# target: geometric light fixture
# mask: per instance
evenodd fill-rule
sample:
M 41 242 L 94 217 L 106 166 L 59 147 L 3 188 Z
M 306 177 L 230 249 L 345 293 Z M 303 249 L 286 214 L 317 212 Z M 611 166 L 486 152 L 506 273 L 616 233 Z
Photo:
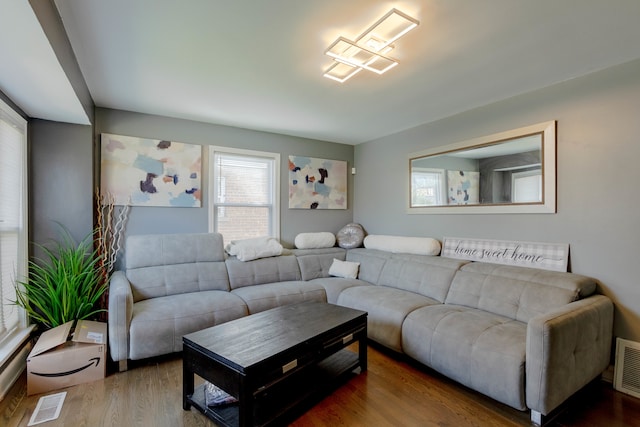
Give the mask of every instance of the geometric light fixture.
M 325 71 L 324 76 L 342 83 L 364 69 L 378 74 L 382 74 L 399 64 L 398 61 L 385 55 L 394 48 L 393 43 L 409 31 L 419 25 L 419 21 L 396 9 L 392 9 L 353 41 L 341 36 L 326 49 L 325 54 L 333 58 L 335 62 Z

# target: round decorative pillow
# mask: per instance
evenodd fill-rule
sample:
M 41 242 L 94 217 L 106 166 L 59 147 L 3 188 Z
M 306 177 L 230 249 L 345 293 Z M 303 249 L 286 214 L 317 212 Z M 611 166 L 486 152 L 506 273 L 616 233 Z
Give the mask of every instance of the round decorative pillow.
M 341 248 L 349 249 L 356 248 L 361 246 L 364 239 L 364 231 L 361 225 L 356 223 L 350 223 L 345 226 L 337 233 L 336 237 L 338 244 Z

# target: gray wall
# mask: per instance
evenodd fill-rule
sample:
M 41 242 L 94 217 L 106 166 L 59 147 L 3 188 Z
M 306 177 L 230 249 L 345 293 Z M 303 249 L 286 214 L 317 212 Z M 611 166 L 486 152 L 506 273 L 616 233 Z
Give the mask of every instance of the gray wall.
M 89 235 L 93 228 L 94 185 L 93 176 L 93 132 L 91 126 L 69 124 L 36 119 L 29 119 L 29 139 L 31 144 L 30 167 L 30 240 L 40 244 L 59 237 L 59 231 L 55 222 L 59 222 L 69 230 L 75 239 L 79 240 Z M 53 0 L 30 0 L 30 4 L 53 50 L 88 118 L 93 124 L 94 112 L 94 104 L 70 44 Z M 39 251 L 33 250 L 34 255 L 40 255 Z
M 59 236 L 58 222 L 68 229 L 74 238 L 79 241 L 91 233 L 93 226 L 93 179 L 92 163 L 93 155 L 91 142 L 92 134 L 91 126 L 69 124 L 36 119 L 31 119 L 29 129 L 31 145 L 30 172 L 30 201 L 29 205 L 32 241 L 42 244 Z M 34 254 L 39 255 L 37 250 Z
M 640 278 L 638 272 L 640 235 L 639 160 L 640 156 L 640 60 L 625 64 L 421 126 L 355 147 L 355 161 L 358 173 L 355 177 L 355 202 L 354 221 L 361 223 L 369 233 L 435 237 L 440 239 L 445 236 L 548 242 L 565 242 L 570 244 L 571 271 L 599 278 L 601 291 L 613 299 L 616 306 L 614 334 L 640 342 Z M 408 215 L 405 210 L 408 203 L 408 154 L 423 149 L 483 136 L 549 120 L 557 120 L 557 214 L 481 215 Z
M 297 234 L 303 232 L 326 231 L 335 233 L 352 220 L 353 210 L 353 177 L 348 174 L 348 210 L 294 210 L 288 208 L 288 155 L 295 155 L 347 161 L 349 171 L 353 163 L 353 146 L 268 133 L 145 114 L 116 110 L 97 108 L 94 140 L 99 154 L 100 133 L 108 133 L 157 139 L 165 139 L 184 143 L 230 147 L 280 153 L 281 157 L 281 238 L 283 245 L 291 247 Z M 130 212 L 126 234 L 207 232 L 208 228 L 208 186 L 207 159 L 203 157 L 203 208 L 187 208 L 133 207 Z

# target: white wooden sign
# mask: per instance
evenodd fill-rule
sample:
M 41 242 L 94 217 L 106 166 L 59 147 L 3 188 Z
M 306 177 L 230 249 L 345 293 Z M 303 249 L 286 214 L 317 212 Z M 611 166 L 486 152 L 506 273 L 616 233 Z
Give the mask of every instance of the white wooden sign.
M 549 243 L 527 242 L 445 237 L 443 241 L 441 256 L 452 258 L 501 264 L 539 268 L 549 270 L 566 272 L 568 265 L 569 245 L 562 243 Z

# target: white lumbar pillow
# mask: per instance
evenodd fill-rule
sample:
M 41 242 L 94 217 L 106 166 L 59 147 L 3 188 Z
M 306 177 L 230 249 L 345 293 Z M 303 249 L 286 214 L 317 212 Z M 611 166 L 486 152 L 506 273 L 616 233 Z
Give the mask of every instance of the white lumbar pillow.
M 329 270 L 329 275 L 338 277 L 355 279 L 357 276 L 360 263 L 358 262 L 342 261 L 334 258 L 331 266 Z
M 441 248 L 441 243 L 436 239 L 425 237 L 390 236 L 384 235 L 367 235 L 364 240 L 364 244 L 365 248 L 374 249 L 395 253 L 404 253 L 422 255 L 439 255 Z
M 325 248 L 334 247 L 336 239 L 334 234 L 330 232 L 315 232 L 313 233 L 301 233 L 296 236 L 294 242 L 296 248 L 303 249 Z

